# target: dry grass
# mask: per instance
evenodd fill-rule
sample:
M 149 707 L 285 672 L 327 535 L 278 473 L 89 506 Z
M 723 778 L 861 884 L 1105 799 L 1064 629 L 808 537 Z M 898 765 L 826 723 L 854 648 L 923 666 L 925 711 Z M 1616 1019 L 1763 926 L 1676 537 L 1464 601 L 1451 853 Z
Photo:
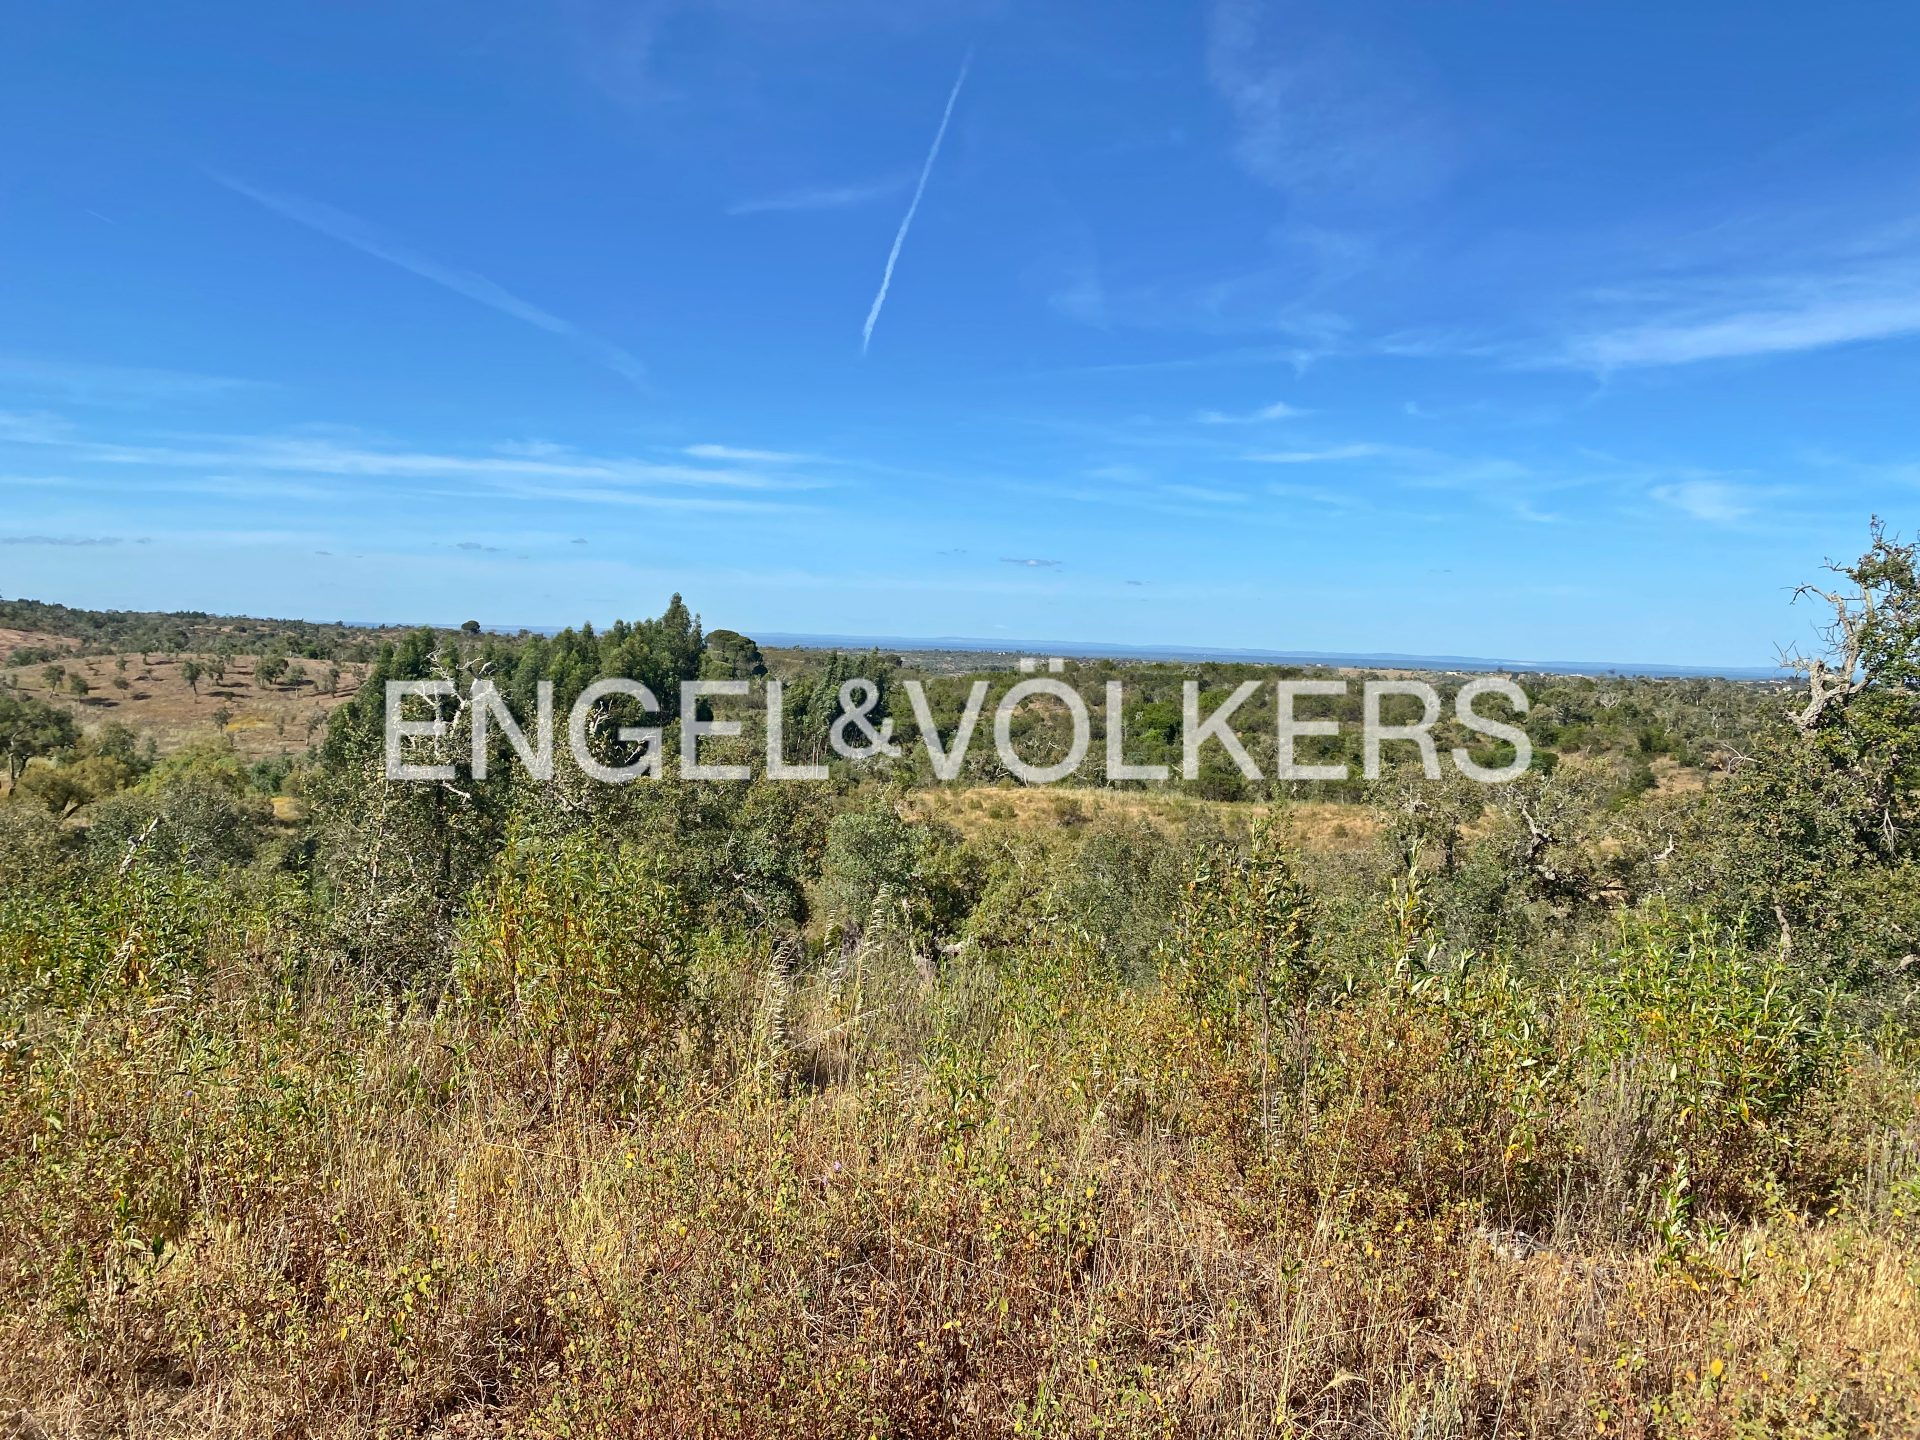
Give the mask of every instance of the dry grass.
M 1068 982 L 1039 990 L 958 974 L 929 985 L 882 945 L 798 981 L 747 955 L 706 973 L 719 1033 L 686 1028 L 630 1049 L 612 1077 L 582 1038 L 452 1002 L 427 1017 L 334 976 L 296 1000 L 260 977 L 276 960 L 260 936 L 187 988 L 134 990 L 17 1037 L 0 1094 L 9 1198 L 0 1240 L 0 1406 L 18 1435 L 1249 1436 L 1899 1436 L 1920 1427 L 1920 1289 L 1902 1222 L 1863 1210 L 1820 1220 L 1792 1213 L 1699 1235 L 1682 1256 L 1656 1243 L 1544 1245 L 1493 1226 L 1482 1196 L 1418 1199 L 1402 1187 L 1421 1127 L 1372 1108 L 1250 1136 L 1244 1078 L 1214 1057 L 1169 995 Z M 1316 1194 L 1300 1182 L 1316 1162 L 1348 1178 Z
M 75 643 L 71 637 L 59 636 L 51 633 L 0 626 L 0 665 L 17 650 L 28 647 L 49 649 L 58 652 L 63 652 Z
M 15 667 L 8 672 L 22 692 L 68 709 L 84 728 L 115 720 L 151 737 L 163 752 L 174 750 L 195 738 L 215 732 L 222 712 L 228 715 L 225 731 L 238 754 L 249 760 L 304 751 L 320 731 L 332 710 L 352 697 L 368 667 L 343 663 L 336 692 L 328 694 L 323 679 L 328 662 L 303 661 L 312 682 L 295 689 L 261 684 L 254 675 L 254 659 L 245 656 L 230 663 L 220 684 L 203 675 L 196 689 L 188 684 L 181 669 L 188 656 L 151 653 L 65 658 L 55 661 L 67 675 L 81 675 L 90 692 L 83 698 L 46 684 L 43 664 Z M 44 643 L 30 636 L 21 643 Z
M 1310 850 L 1356 850 L 1376 838 L 1382 825 L 1377 813 L 1363 806 L 1317 802 L 1296 802 L 1283 807 L 1254 802 L 1222 802 L 1148 791 L 1050 787 L 977 786 L 931 788 L 915 793 L 914 804 L 920 814 L 952 824 L 970 839 L 1010 831 L 1034 833 L 1081 825 L 1105 816 L 1173 831 L 1198 822 L 1230 835 L 1245 835 L 1259 820 L 1281 808 L 1289 836 Z

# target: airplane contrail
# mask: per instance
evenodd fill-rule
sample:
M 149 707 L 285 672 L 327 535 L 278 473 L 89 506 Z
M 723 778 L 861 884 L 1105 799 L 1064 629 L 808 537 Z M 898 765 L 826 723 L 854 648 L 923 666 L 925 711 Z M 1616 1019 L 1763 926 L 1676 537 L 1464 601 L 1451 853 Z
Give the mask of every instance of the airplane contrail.
M 875 326 L 886 300 L 899 256 L 941 147 L 957 100 L 969 71 L 973 52 L 969 49 L 946 102 L 940 122 L 908 207 L 894 239 L 878 290 L 863 327 L 862 355 L 867 353 Z
M 638 358 L 571 322 L 519 298 L 484 276 L 445 265 L 382 233 L 358 217 L 327 204 L 298 195 L 265 191 L 224 173 L 210 169 L 205 172 L 214 181 L 287 219 L 489 308 L 565 339 L 640 389 L 647 389 L 646 371 Z

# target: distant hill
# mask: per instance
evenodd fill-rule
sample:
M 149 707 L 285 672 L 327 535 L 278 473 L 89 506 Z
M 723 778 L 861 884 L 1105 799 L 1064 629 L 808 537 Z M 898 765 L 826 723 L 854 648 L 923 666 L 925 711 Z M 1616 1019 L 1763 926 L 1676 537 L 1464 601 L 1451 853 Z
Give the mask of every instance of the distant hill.
M 161 653 L 261 653 L 271 650 L 307 659 L 360 662 L 371 659 L 382 641 L 401 631 L 371 630 L 346 623 L 215 615 L 198 611 L 160 612 L 88 609 L 35 600 L 0 598 L 0 631 L 18 635 L 20 644 L 53 647 L 66 654 Z
M 1520 659 L 1463 655 L 1423 655 L 1398 652 L 1339 652 L 990 637 L 833 634 L 762 632 L 754 637 L 763 645 L 806 650 L 868 650 L 1001 656 L 1045 655 L 1151 661 L 1194 661 L 1383 669 L 1775 680 L 1786 673 L 1773 666 L 1680 665 L 1610 660 Z M 92 654 L 150 651 L 174 653 L 224 651 L 255 654 L 270 648 L 304 658 L 364 663 L 372 658 L 382 643 L 417 627 L 452 633 L 455 625 L 418 625 L 384 621 L 316 621 L 215 615 L 197 611 L 149 612 L 86 609 L 33 600 L 0 598 L 0 635 L 14 631 L 14 644 L 48 644 L 58 636 L 72 652 Z M 486 625 L 488 632 L 556 634 L 563 627 Z
M 1047 640 L 1011 641 L 1004 638 L 797 634 L 773 632 L 755 636 L 762 645 L 801 649 L 879 649 L 895 653 L 928 652 L 966 652 L 1004 656 L 1027 655 L 1166 661 L 1182 660 L 1354 668 L 1661 677 L 1708 677 L 1747 680 L 1774 680 L 1787 673 L 1775 667 L 1748 667 L 1705 664 L 1691 666 L 1619 661 L 1519 660 L 1457 655 L 1421 655 L 1392 652 L 1321 652 L 1187 646 L 1124 645 L 1105 642 Z

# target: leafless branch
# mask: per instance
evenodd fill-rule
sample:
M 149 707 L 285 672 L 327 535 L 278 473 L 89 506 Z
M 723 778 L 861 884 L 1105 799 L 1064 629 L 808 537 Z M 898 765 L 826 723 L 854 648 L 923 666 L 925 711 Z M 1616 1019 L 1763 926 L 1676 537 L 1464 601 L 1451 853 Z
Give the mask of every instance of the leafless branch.
M 1833 621 L 1821 631 L 1838 660 L 1832 664 L 1825 656 L 1807 656 L 1795 651 L 1781 652 L 1782 666 L 1805 675 L 1808 687 L 1806 703 L 1789 717 L 1801 734 L 1811 734 L 1818 729 L 1831 708 L 1841 708 L 1866 685 L 1861 666 L 1864 645 L 1875 618 L 1873 595 L 1864 587 L 1852 596 L 1804 584 L 1795 591 L 1795 600 L 1811 595 L 1823 600 L 1833 609 Z

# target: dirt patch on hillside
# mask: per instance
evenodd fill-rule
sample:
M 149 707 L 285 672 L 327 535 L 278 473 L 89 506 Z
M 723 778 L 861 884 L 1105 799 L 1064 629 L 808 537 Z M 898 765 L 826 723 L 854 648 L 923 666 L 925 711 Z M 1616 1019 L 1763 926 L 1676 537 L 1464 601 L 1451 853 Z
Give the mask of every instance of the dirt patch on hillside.
M 16 651 L 29 648 L 44 648 L 63 654 L 74 648 L 75 642 L 69 638 L 48 633 L 4 627 L 0 627 L 0 664 L 4 664 Z
M 229 660 L 219 681 L 206 672 L 190 684 L 184 664 L 191 658 L 207 671 L 209 657 L 150 654 L 90 656 L 12 667 L 3 672 L 24 693 L 68 709 L 85 729 L 116 721 L 152 738 L 162 751 L 176 749 L 197 737 L 224 732 L 240 755 L 252 759 L 304 751 L 319 737 L 332 710 L 350 698 L 365 676 L 367 666 L 304 659 L 305 682 L 263 684 L 256 675 L 254 656 Z M 22 642 L 57 647 L 65 643 L 58 637 L 42 637 Z M 0 644 L 28 632 L 0 631 Z M 73 685 L 77 676 L 84 693 Z

